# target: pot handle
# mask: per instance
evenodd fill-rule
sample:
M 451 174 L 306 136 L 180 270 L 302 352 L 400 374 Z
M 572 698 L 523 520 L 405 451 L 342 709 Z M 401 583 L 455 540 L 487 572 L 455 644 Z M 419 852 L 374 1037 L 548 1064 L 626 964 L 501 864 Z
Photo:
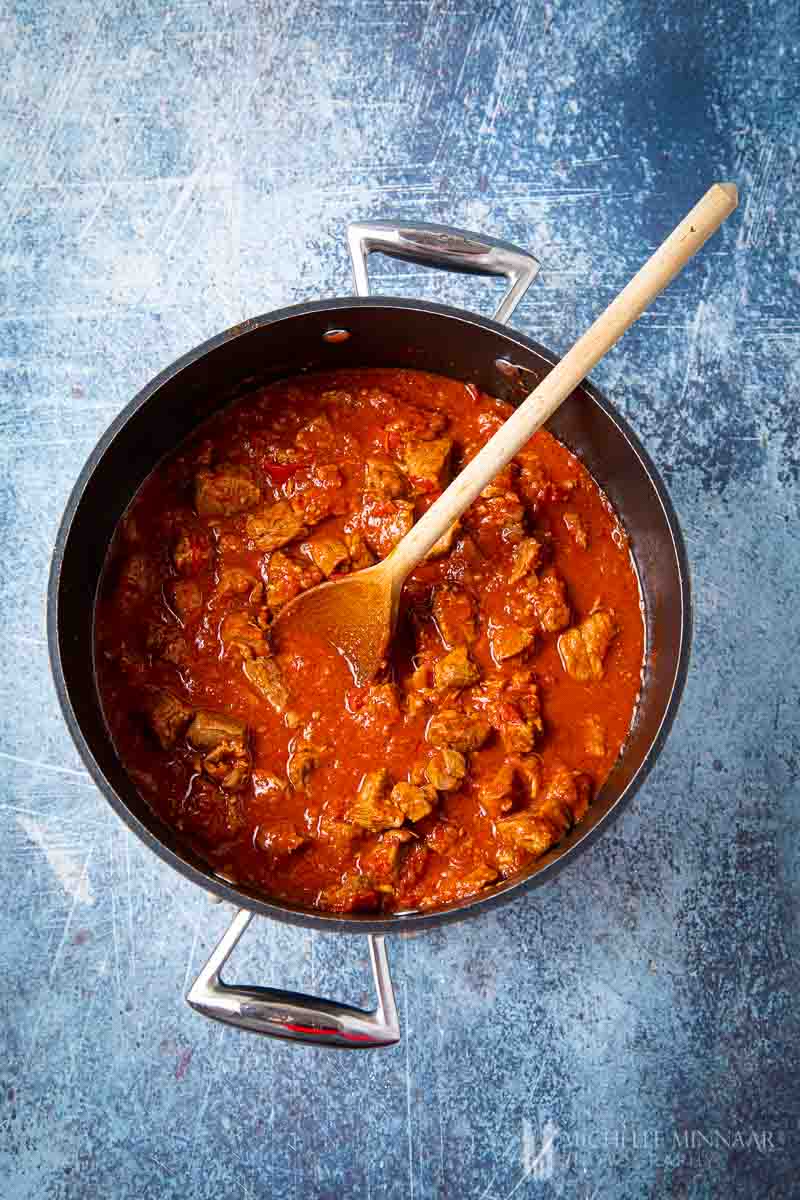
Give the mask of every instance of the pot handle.
M 396 1044 L 400 1039 L 398 1018 L 383 937 L 369 935 L 370 956 L 377 995 L 377 1007 L 369 1011 L 344 1004 L 299 993 L 262 987 L 229 985 L 221 980 L 222 968 L 250 923 L 254 913 L 240 909 L 187 994 L 187 1001 L 193 1009 L 205 1016 L 249 1031 L 299 1042 L 352 1049 L 376 1048 Z
M 516 246 L 486 236 L 452 227 L 426 223 L 400 224 L 388 221 L 350 223 L 347 228 L 347 241 L 352 262 L 356 295 L 369 296 L 368 255 L 378 250 L 389 256 L 450 271 L 489 276 L 504 276 L 508 281 L 509 287 L 493 318 L 498 322 L 505 324 L 540 270 L 540 264 L 534 256 Z

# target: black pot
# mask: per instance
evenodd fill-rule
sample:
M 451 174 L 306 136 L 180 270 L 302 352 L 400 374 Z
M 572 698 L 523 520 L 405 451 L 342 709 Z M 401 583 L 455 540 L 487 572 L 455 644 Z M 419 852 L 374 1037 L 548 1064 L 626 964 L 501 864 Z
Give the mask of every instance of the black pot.
M 400 1036 L 382 938 L 370 937 L 379 1004 L 373 1013 L 289 993 L 221 984 L 219 970 L 254 913 L 325 931 L 380 933 L 428 927 L 478 914 L 545 881 L 593 841 L 640 786 L 655 761 L 673 719 L 684 683 L 691 632 L 689 581 L 682 535 L 662 481 L 628 424 L 596 389 L 586 383 L 564 403 L 547 428 L 581 459 L 608 496 L 627 529 L 642 589 L 646 626 L 646 659 L 641 697 L 634 724 L 620 758 L 583 822 L 525 874 L 439 910 L 381 917 L 329 915 L 280 904 L 220 878 L 143 801 L 117 757 L 102 714 L 94 670 L 93 613 L 98 584 L 113 531 L 139 487 L 160 460 L 213 411 L 257 386 L 299 372 L 337 367 L 386 366 L 417 368 L 464 380 L 513 403 L 523 398 L 558 359 L 537 344 L 491 320 L 441 305 L 403 299 L 362 297 L 310 302 L 251 319 L 220 334 L 183 356 L 151 381 L 117 417 L 92 452 L 70 496 L 55 545 L 48 591 L 48 633 L 52 670 L 65 719 L 88 770 L 117 813 L 144 842 L 182 875 L 242 909 L 187 997 L 205 1015 L 273 1035 L 345 1046 L 386 1045 Z M 512 286 L 499 311 L 508 316 L 539 267 L 524 251 L 472 234 L 429 226 L 399 227 L 381 224 L 349 227 L 357 284 L 366 293 L 366 254 L 373 249 L 451 269 L 508 276 Z

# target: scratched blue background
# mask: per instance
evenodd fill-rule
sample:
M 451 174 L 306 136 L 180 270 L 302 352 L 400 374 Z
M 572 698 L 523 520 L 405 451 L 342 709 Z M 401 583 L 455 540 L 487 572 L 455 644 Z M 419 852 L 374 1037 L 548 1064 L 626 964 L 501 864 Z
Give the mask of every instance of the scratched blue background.
M 798 1053 L 796 900 L 798 896 L 798 570 L 800 183 L 798 144 L 800 14 L 794 2 L 627 3 L 615 0 L 542 3 L 187 0 L 5 2 L 0 9 L 0 798 L 2 848 L 0 966 L 0 1196 L 7 1198 L 366 1197 L 781 1197 L 797 1194 Z M 127 833 L 89 781 L 57 711 L 44 642 L 45 587 L 51 546 L 69 489 L 100 432 L 138 388 L 178 354 L 248 314 L 352 290 L 342 237 L 347 218 L 404 214 L 492 232 L 535 249 L 545 269 L 514 323 L 562 351 L 715 177 L 740 183 L 741 209 L 692 266 L 594 375 L 639 431 L 668 482 L 686 533 L 695 587 L 697 638 L 685 702 L 656 772 L 613 830 L 547 889 L 477 921 L 389 944 L 405 1036 L 397 1049 L 351 1056 L 275 1044 L 210 1024 L 188 1010 L 181 995 L 231 915 L 163 865 Z M 367 1002 L 366 943 L 273 926 L 258 921 L 234 960 L 237 975 Z M 376 260 L 375 287 L 491 310 L 492 284 L 408 269 Z M 692 1147 L 690 1130 L 717 1143 Z

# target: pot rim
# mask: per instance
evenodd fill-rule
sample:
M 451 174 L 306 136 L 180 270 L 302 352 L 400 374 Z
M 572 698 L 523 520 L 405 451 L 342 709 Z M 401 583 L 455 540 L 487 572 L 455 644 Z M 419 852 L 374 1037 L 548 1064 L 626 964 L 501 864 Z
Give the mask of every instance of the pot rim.
M 649 775 L 667 738 L 679 706 L 687 674 L 692 633 L 692 602 L 688 561 L 683 537 L 672 502 L 655 466 L 630 425 L 598 389 L 586 379 L 580 387 L 617 427 L 637 459 L 655 492 L 669 530 L 679 578 L 681 602 L 680 637 L 674 678 L 659 727 L 636 771 L 609 810 L 569 846 L 555 850 L 527 875 L 509 879 L 465 900 L 428 911 L 417 910 L 378 918 L 365 914 L 342 915 L 313 911 L 272 901 L 213 875 L 206 874 L 177 854 L 141 822 L 113 788 L 94 757 L 71 703 L 61 660 L 58 619 L 61 567 L 72 524 L 88 483 L 104 454 L 131 418 L 162 386 L 189 366 L 228 343 L 260 328 L 307 315 L 311 312 L 336 312 L 357 308 L 391 308 L 433 314 L 490 331 L 554 366 L 560 359 L 527 335 L 472 312 L 428 301 L 387 296 L 353 297 L 311 301 L 277 309 L 233 325 L 180 356 L 150 380 L 111 422 L 92 449 L 70 493 L 57 533 L 50 568 L 47 597 L 47 632 L 50 663 L 60 707 L 75 746 L 96 785 L 118 815 L 144 843 L 176 871 L 216 897 L 266 917 L 320 931 L 373 934 L 426 929 L 468 917 L 518 898 L 522 893 L 551 879 L 608 828 Z

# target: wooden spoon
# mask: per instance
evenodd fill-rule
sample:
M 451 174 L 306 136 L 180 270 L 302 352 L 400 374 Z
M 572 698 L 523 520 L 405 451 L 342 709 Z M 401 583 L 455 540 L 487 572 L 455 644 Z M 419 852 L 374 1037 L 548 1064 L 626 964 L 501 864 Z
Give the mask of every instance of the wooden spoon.
M 561 404 L 738 205 L 738 192 L 734 183 L 715 183 L 622 291 L 525 400 L 381 563 L 311 589 L 284 606 L 272 628 L 279 651 L 291 628 L 312 632 L 332 644 L 347 660 L 357 685 L 370 681 L 383 666 L 397 620 L 400 596 L 405 580 L 443 534 Z

